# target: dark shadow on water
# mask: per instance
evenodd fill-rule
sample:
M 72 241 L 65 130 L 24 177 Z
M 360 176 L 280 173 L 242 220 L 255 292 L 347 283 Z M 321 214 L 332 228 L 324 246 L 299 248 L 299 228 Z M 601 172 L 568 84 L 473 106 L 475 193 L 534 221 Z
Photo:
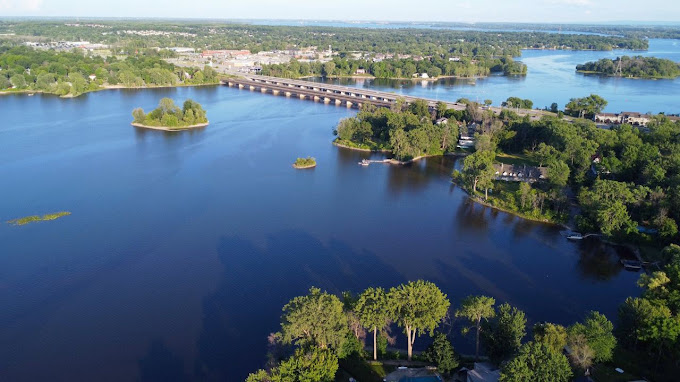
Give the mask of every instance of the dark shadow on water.
M 622 257 L 626 257 L 625 249 L 611 246 L 602 242 L 598 239 L 584 239 L 579 245 L 580 257 L 578 261 L 577 266 L 580 276 L 584 279 L 588 279 L 598 281 L 606 281 L 611 279 L 618 275 L 623 269 L 620 261 Z
M 138 361 L 139 368 L 140 382 L 182 382 L 189 381 L 189 377 L 185 372 L 182 358 L 172 353 L 170 349 L 165 345 L 163 340 L 151 340 L 147 354 Z
M 217 245 L 217 252 L 224 269 L 216 291 L 203 299 L 203 329 L 198 340 L 199 357 L 195 369 L 201 371 L 201 379 L 214 380 L 244 380 L 248 373 L 264 366 L 268 333 L 279 331 L 281 308 L 293 297 L 305 294 L 310 286 L 316 286 L 333 293 L 339 293 L 345 290 L 360 291 L 369 286 L 385 286 L 396 285 L 404 281 L 403 277 L 390 266 L 370 252 L 357 252 L 342 242 L 334 241 L 325 244 L 306 233 L 294 231 L 285 231 L 269 236 L 263 248 L 253 242 L 232 236 L 223 237 Z

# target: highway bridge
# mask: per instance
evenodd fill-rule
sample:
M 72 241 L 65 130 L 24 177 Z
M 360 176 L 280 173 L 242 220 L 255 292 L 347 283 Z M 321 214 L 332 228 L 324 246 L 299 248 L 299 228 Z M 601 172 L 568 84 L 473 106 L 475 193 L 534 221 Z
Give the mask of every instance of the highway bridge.
M 337 105 L 344 105 L 348 107 L 360 108 L 363 104 L 370 104 L 381 107 L 389 107 L 396 103 L 398 98 L 403 100 L 408 104 L 412 103 L 421 98 L 399 95 L 394 93 L 336 85 L 319 83 L 307 81 L 255 75 L 246 75 L 240 74 L 240 77 L 229 78 L 222 81 L 222 83 L 232 87 L 276 95 L 281 95 L 319 102 L 330 103 Z M 464 110 L 466 104 L 445 102 L 448 109 Z M 438 101 L 425 99 L 430 109 L 434 110 Z
M 465 110 L 466 105 L 462 103 L 441 101 L 374 90 L 300 80 L 238 73 L 231 73 L 235 76 L 220 81 L 231 87 L 236 87 L 266 94 L 280 95 L 329 104 L 342 105 L 352 108 L 360 108 L 365 104 L 371 104 L 380 107 L 390 107 L 400 99 L 409 104 L 421 99 L 427 102 L 430 110 L 435 110 L 438 102 L 444 102 L 448 109 Z M 555 115 L 544 111 L 532 109 L 509 109 L 521 116 L 529 115 L 532 120 L 537 120 L 546 115 Z M 498 115 L 504 109 L 500 107 L 492 107 L 480 106 L 485 110 L 490 110 Z

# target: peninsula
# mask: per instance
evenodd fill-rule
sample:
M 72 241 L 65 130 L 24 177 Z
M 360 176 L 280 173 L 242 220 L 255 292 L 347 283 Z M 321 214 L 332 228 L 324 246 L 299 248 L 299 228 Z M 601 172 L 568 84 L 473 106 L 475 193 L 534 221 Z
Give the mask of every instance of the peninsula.
M 680 64 L 671 60 L 652 57 L 633 56 L 635 57 L 622 56 L 615 59 L 602 59 L 576 66 L 577 72 L 588 74 L 598 74 L 612 76 L 631 78 L 643 78 L 654 79 L 675 78 L 680 76 Z
M 174 102 L 171 98 L 162 98 L 159 103 L 158 107 L 146 115 L 141 107 L 133 110 L 132 114 L 134 118 L 132 125 L 138 127 L 169 131 L 184 130 L 208 126 L 208 122 L 205 111 L 200 104 L 190 99 L 185 101 L 181 110 Z

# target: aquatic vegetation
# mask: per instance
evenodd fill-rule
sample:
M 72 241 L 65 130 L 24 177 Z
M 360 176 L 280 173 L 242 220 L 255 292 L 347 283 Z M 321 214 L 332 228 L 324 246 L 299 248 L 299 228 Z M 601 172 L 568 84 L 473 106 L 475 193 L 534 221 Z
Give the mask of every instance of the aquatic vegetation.
M 7 221 L 9 224 L 18 225 L 23 225 L 35 222 L 55 220 L 61 217 L 66 216 L 71 214 L 72 212 L 64 211 L 54 213 L 42 215 L 43 216 L 36 215 L 19 218 Z

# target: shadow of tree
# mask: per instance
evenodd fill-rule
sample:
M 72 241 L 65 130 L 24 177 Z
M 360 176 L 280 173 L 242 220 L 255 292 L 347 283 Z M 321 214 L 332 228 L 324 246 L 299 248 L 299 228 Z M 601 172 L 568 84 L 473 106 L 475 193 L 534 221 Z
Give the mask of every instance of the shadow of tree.
M 326 244 L 304 232 L 286 231 L 269 236 L 263 248 L 256 246 L 253 242 L 236 237 L 222 237 L 217 246 L 218 255 L 224 268 L 222 278 L 215 292 L 205 297 L 203 304 L 203 330 L 198 340 L 199 356 L 196 366 L 196 374 L 205 380 L 244 380 L 247 374 L 263 366 L 268 334 L 278 330 L 281 308 L 294 296 L 305 294 L 310 286 L 316 286 L 337 294 L 345 290 L 360 291 L 369 286 L 396 285 L 404 281 L 402 276 L 372 253 L 355 251 L 344 243 L 334 240 Z
M 180 382 L 189 381 L 189 377 L 185 372 L 182 358 L 172 353 L 170 349 L 166 346 L 162 340 L 155 339 L 151 341 L 147 354 L 138 361 L 140 378 L 139 379 L 140 382 Z

